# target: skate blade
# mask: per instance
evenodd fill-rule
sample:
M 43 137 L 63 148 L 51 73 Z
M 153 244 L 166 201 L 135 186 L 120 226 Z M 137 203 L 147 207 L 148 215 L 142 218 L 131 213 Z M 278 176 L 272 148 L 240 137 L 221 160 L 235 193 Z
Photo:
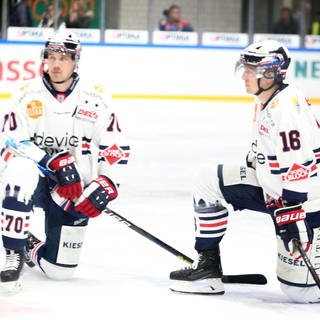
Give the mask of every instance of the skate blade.
M 224 286 L 221 280 L 222 279 L 205 279 L 201 280 L 191 281 L 171 280 L 170 290 L 175 292 L 195 294 L 214 295 L 222 295 L 225 293 L 224 288 Z
M 16 281 L 4 282 L 0 282 L 1 287 L 3 292 L 4 292 L 7 294 L 14 295 L 20 292 L 22 288 L 22 283 L 20 279 Z

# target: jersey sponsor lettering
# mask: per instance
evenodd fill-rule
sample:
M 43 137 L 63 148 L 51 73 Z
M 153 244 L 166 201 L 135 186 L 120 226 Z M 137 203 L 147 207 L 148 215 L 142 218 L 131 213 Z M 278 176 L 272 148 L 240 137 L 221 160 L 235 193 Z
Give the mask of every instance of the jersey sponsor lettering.
M 316 165 L 312 166 L 311 168 L 308 168 L 302 165 L 298 164 L 295 163 L 290 169 L 287 174 L 282 177 L 283 180 L 286 181 L 297 181 L 309 178 L 311 172 L 315 170 L 314 166 L 316 167 Z
M 129 150 L 130 150 L 129 146 L 119 146 L 115 143 L 113 146 L 107 147 L 100 146 L 99 157 L 99 161 L 106 161 L 111 165 L 118 163 L 121 164 L 126 164 L 129 156 Z
M 280 253 L 278 253 L 278 259 L 283 262 L 289 265 L 293 265 L 299 267 L 305 267 L 304 261 L 301 259 L 299 259 L 289 258 L 284 255 Z
M 41 133 L 34 133 L 32 140 L 37 145 L 40 147 L 56 147 L 60 148 L 67 147 L 77 147 L 79 144 L 79 139 L 77 136 L 73 135 L 69 135 L 67 131 L 64 136 L 56 137 L 58 136 L 51 136 L 47 135 L 43 132 Z
M 72 249 L 78 249 L 82 248 L 83 243 L 81 242 L 70 242 L 64 241 L 63 244 L 63 248 Z

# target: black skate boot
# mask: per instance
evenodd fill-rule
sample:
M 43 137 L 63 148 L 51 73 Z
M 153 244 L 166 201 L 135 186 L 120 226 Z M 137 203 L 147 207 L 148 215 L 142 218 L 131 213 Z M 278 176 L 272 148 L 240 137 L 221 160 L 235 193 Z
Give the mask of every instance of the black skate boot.
M 35 266 L 35 263 L 32 261 L 31 256 L 31 252 L 37 245 L 41 243 L 42 242 L 31 233 L 29 232 L 28 234 L 26 247 L 25 258 L 25 263 L 31 268 Z
M 214 250 L 210 250 L 199 252 L 198 261 L 196 262 L 190 267 L 175 271 L 170 273 L 170 278 L 171 282 L 170 289 L 174 291 L 186 293 L 205 294 L 224 294 L 224 286 L 222 282 L 222 272 L 219 249 Z
M 2 284 L 8 291 L 13 292 L 19 290 L 21 287 L 20 278 L 20 274 L 23 267 L 24 261 L 24 252 L 22 251 L 18 251 L 6 249 L 6 262 L 4 267 L 0 274 L 0 277 Z

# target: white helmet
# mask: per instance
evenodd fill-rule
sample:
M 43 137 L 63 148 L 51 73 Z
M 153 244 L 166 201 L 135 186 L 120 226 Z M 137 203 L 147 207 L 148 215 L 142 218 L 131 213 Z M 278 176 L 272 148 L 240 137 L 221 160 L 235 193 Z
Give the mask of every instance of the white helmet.
M 81 50 L 80 41 L 72 32 L 68 32 L 64 30 L 65 31 L 58 31 L 48 38 L 44 48 L 41 53 L 42 59 L 47 59 L 49 50 L 50 51 L 65 53 L 70 53 L 72 57 L 73 60 L 77 63 L 80 59 L 80 52 Z
M 268 71 L 273 71 L 273 75 L 274 83 L 280 83 L 284 80 L 286 76 L 286 72 L 289 66 L 291 59 L 289 56 L 288 48 L 277 41 L 273 40 L 264 40 L 266 41 L 257 42 L 250 45 L 241 52 L 239 60 L 237 64 L 237 68 L 242 65 L 248 65 L 253 66 L 257 68 L 257 73 L 259 78 L 265 77 L 270 79 Z

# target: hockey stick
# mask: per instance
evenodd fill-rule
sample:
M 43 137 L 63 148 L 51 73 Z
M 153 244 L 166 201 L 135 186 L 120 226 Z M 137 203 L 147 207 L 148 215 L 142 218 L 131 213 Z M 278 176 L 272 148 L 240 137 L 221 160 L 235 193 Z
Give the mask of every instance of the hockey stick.
M 193 260 L 181 252 L 161 240 L 150 233 L 139 227 L 127 219 L 123 217 L 119 214 L 109 208 L 107 208 L 104 212 L 119 222 L 125 225 L 139 234 L 153 242 L 159 246 L 177 257 L 182 260 L 190 264 L 194 262 Z M 267 283 L 267 280 L 265 276 L 261 274 L 238 274 L 236 275 L 223 275 L 222 280 L 225 283 L 237 283 L 248 284 L 263 285 Z
M 294 244 L 297 248 L 305 263 L 314 280 L 316 284 L 319 288 L 320 290 L 320 281 L 319 277 L 316 272 L 310 260 L 302 246 L 301 242 L 299 240 L 295 239 L 293 241 Z
M 108 208 L 104 212 L 115 219 L 141 235 L 148 239 L 177 257 L 190 264 L 194 262 L 192 259 L 161 240 L 150 233 L 139 227 L 130 221 L 114 211 Z M 42 173 L 46 176 L 51 179 L 56 180 L 52 172 L 41 166 L 38 162 L 33 159 L 28 152 L 29 142 L 17 143 L 12 139 L 6 137 L 5 145 L 17 155 L 20 156 L 25 157 L 35 162 L 38 167 Z M 263 285 L 267 283 L 267 280 L 264 275 L 260 274 L 240 274 L 238 275 L 224 275 L 222 279 L 223 283 L 243 283 L 250 284 Z M 60 201 L 62 203 L 66 201 Z M 59 204 L 58 202 L 55 203 Z

